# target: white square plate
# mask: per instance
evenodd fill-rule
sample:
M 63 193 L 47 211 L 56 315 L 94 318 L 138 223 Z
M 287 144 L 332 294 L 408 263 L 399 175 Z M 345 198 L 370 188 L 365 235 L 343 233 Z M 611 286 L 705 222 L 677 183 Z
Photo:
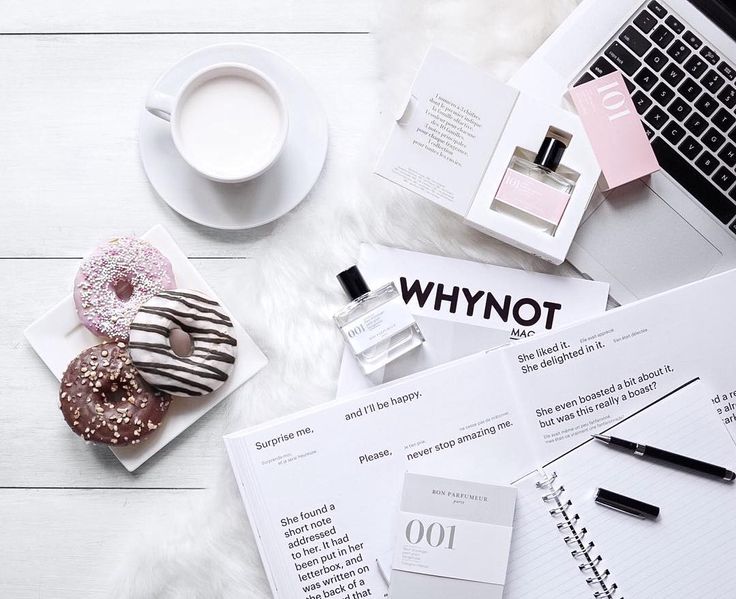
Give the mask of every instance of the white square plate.
M 201 398 L 174 398 L 159 429 L 150 434 L 145 441 L 137 445 L 110 448 L 127 470 L 132 472 L 197 420 L 258 372 L 266 365 L 267 359 L 239 323 L 233 319 L 238 346 L 238 353 L 233 372 L 225 384 L 211 394 Z M 82 351 L 103 341 L 84 327 L 78 319 L 72 294 L 71 294 L 27 328 L 24 333 L 29 343 L 55 376 L 60 380 L 68 364 Z M 215 294 L 162 226 L 158 225 L 142 236 L 164 254 L 171 262 L 177 287 L 201 291 L 217 298 Z M 60 425 L 64 423 L 60 413 Z

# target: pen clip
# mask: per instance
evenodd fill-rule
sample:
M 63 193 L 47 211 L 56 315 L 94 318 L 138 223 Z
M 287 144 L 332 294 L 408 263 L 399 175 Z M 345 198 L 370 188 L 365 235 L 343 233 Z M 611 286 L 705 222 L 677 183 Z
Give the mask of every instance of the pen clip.
M 645 517 L 642 513 L 637 510 L 623 506 L 612 503 L 600 498 L 595 498 L 595 503 L 608 508 L 615 511 L 629 515 L 633 516 L 640 519 L 645 519 Z

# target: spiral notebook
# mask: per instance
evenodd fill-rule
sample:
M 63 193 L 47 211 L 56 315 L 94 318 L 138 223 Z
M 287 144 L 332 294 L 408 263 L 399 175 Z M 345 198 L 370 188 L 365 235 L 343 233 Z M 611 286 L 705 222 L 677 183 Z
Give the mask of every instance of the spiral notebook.
M 516 599 L 548 597 L 622 599 L 702 596 L 710 599 L 735 596 L 734 580 L 723 569 L 723 564 L 736 564 L 736 485 L 648 461 L 610 448 L 592 439 L 518 482 L 517 509 L 505 596 Z M 715 394 L 697 378 L 608 429 L 613 435 L 668 449 L 733 469 L 736 465 L 736 446 L 711 404 Z M 657 521 L 640 520 L 593 503 L 598 486 L 660 506 L 661 512 Z

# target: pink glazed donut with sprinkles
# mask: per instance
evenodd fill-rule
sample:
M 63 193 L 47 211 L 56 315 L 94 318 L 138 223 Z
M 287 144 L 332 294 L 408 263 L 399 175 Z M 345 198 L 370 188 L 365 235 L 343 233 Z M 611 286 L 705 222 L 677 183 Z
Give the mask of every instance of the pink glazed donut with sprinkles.
M 82 262 L 74 282 L 74 301 L 79 318 L 83 325 L 97 336 L 123 341 L 128 340 L 131 321 L 142 304 L 160 292 L 175 288 L 175 279 L 170 262 L 159 250 L 146 241 L 128 237 L 117 238 L 98 248 Z

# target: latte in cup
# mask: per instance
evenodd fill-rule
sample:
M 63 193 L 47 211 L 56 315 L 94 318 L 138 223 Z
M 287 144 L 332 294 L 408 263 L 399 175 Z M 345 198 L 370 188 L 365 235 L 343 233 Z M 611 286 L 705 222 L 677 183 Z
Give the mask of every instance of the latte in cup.
M 186 83 L 178 95 L 174 98 L 152 91 L 146 106 L 152 114 L 171 121 L 171 132 L 176 148 L 189 165 L 208 178 L 222 182 L 235 182 L 248 180 L 264 172 L 274 163 L 284 145 L 288 124 L 288 117 L 282 97 L 272 82 L 260 72 L 244 65 L 220 64 L 201 71 Z

